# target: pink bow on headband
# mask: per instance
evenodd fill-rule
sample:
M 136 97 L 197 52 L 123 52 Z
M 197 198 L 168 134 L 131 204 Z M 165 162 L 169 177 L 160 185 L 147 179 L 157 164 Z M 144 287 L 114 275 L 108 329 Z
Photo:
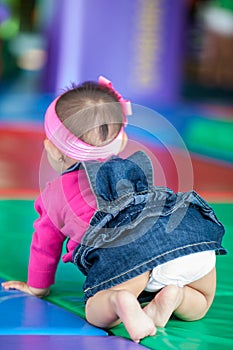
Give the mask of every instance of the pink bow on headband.
M 98 80 L 98 84 L 104 86 L 108 87 L 111 90 L 115 92 L 122 107 L 124 115 L 126 116 L 128 115 L 132 115 L 132 108 L 131 103 L 129 100 L 125 100 L 120 93 L 115 90 L 112 85 L 112 82 L 106 78 L 102 76 L 99 76 Z

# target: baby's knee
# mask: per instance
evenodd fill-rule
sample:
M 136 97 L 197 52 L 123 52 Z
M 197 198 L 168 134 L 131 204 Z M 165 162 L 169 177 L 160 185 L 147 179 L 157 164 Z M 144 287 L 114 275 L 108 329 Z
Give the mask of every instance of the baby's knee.
M 182 301 L 179 307 L 175 310 L 174 314 L 179 318 L 186 321 L 194 321 L 202 319 L 207 313 L 212 303 L 214 294 L 210 293 L 202 293 L 204 292 L 193 288 L 189 286 L 185 286 L 184 289 L 184 296 Z

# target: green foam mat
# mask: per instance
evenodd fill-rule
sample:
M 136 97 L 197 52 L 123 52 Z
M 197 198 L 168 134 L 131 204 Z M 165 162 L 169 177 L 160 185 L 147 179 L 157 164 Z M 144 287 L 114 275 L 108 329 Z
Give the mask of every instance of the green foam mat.
M 183 136 L 185 142 L 189 150 L 195 152 L 212 156 L 216 158 L 228 160 L 233 162 L 233 122 L 225 120 L 219 120 L 203 118 L 193 118 L 187 125 L 186 131 Z
M 33 232 L 33 222 L 38 217 L 34 209 L 34 201 L 30 200 L 0 200 L 0 221 L 1 227 L 0 236 L 1 240 L 0 249 L 0 276 L 5 279 L 27 280 L 27 264 L 28 262 L 31 239 Z M 81 317 L 85 317 L 83 299 L 82 286 L 84 281 L 84 277 L 80 271 L 72 264 L 60 262 L 58 268 L 56 276 L 56 284 L 52 286 L 51 295 L 45 299 L 49 300 L 58 305 L 62 306 L 71 311 L 73 311 Z M 65 252 L 65 245 L 64 247 L 64 254 Z
M 207 315 L 201 320 L 193 322 L 186 322 L 178 320 L 170 320 L 165 328 L 158 328 L 156 336 L 146 338 L 140 343 L 151 349 L 186 349 L 190 350 L 199 349 L 233 349 L 233 334 L 232 330 L 233 314 L 233 286 L 232 277 L 233 255 L 233 241 L 232 237 L 233 227 L 233 203 L 222 204 L 216 203 L 211 205 L 215 210 L 219 218 L 226 227 L 226 234 L 223 241 L 224 247 L 229 251 L 228 255 L 217 257 L 217 270 L 218 278 L 216 296 L 214 302 Z M 32 200 L 0 200 L 0 219 L 1 227 L 0 236 L 1 240 L 0 249 L 0 277 L 7 279 L 15 279 L 26 280 L 30 244 L 33 231 L 33 222 L 36 217 Z M 82 287 L 84 279 L 83 275 L 71 264 L 64 264 L 60 261 L 56 278 L 56 283 L 52 288 L 51 295 L 46 299 L 84 318 L 85 317 L 83 300 Z M 122 324 L 110 330 L 111 334 L 128 338 L 128 334 Z

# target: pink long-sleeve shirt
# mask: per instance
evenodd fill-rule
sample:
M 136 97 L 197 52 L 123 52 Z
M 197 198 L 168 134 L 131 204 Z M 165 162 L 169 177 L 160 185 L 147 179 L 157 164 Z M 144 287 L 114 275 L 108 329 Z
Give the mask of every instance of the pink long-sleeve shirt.
M 63 262 L 68 262 L 72 261 L 72 255 L 75 248 L 80 242 L 96 209 L 96 202 L 95 197 L 91 190 L 86 174 L 84 170 L 78 170 L 66 173 L 49 183 L 35 202 L 35 208 L 40 217 L 35 221 L 34 226 L 35 231 L 32 238 L 28 271 L 28 285 L 35 288 L 47 288 L 54 283 L 57 266 L 61 257 L 63 244 L 68 237 L 69 239 L 66 246 L 67 252 L 62 258 Z

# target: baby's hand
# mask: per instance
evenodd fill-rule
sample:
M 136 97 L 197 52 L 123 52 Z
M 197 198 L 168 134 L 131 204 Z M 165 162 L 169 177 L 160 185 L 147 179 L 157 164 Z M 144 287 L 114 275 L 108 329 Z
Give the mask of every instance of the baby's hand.
M 26 293 L 37 297 L 43 297 L 48 295 L 50 290 L 47 288 L 42 289 L 40 288 L 35 288 L 28 286 L 28 284 L 24 282 L 18 281 L 8 281 L 6 282 L 2 282 L 2 287 L 8 290 L 13 289 L 15 289 Z

